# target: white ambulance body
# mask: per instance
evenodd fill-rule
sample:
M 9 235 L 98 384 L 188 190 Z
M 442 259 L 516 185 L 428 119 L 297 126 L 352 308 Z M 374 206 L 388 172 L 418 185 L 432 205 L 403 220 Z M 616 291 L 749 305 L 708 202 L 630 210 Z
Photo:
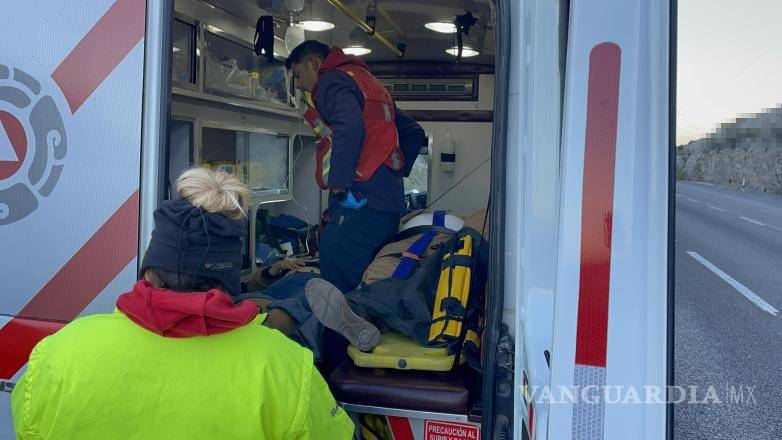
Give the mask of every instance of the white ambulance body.
M 661 439 L 670 437 L 672 409 L 664 401 L 672 363 L 672 133 L 675 3 L 661 0 L 523 0 L 414 2 L 398 0 L 377 3 L 388 11 L 419 27 L 434 15 L 476 9 L 494 54 L 483 67 L 465 62 L 436 72 L 402 66 L 393 53 L 373 65 L 402 107 L 418 118 L 432 139 L 422 160 L 429 201 L 464 214 L 488 207 L 490 261 L 481 404 L 468 414 L 342 402 L 351 413 L 383 416 L 395 439 L 527 438 L 536 439 Z M 279 79 L 279 70 L 249 74 L 249 89 L 211 82 L 209 68 L 241 69 L 241 61 L 211 65 L 208 54 L 230 44 L 251 45 L 252 37 L 244 11 L 256 12 L 276 2 L 231 0 L 88 0 L 65 2 L 40 0 L 5 4 L 0 19 L 0 365 L 0 439 L 14 439 L 9 399 L 35 343 L 81 315 L 112 312 L 116 298 L 135 283 L 139 261 L 153 228 L 152 212 L 169 191 L 177 172 L 193 164 L 225 166 L 213 145 L 233 138 L 237 152 L 280 165 L 253 195 L 253 217 L 259 209 L 292 214 L 316 224 L 325 205 L 314 180 L 314 140 L 288 92 L 261 103 L 259 81 Z M 363 12 L 368 3 L 312 0 L 307 7 L 326 7 L 332 19 L 351 21 L 332 5 Z M 413 85 L 432 87 L 428 77 L 455 86 L 456 98 L 438 99 L 439 88 L 413 97 Z M 566 399 L 573 390 L 610 391 L 624 401 Z M 256 225 L 250 221 L 245 269 L 254 271 Z M 242 177 L 252 181 L 254 171 L 248 165 Z M 339 25 L 334 32 L 350 33 L 351 25 Z M 281 37 L 274 48 L 287 55 Z M 406 56 L 418 50 L 410 43 Z

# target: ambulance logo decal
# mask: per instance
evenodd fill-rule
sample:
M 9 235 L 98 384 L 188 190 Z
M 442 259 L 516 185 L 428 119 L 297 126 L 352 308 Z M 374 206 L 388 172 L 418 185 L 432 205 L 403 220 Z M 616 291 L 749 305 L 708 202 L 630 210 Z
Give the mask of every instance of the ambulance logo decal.
M 53 98 L 42 91 L 41 82 L 27 72 L 0 59 L 0 226 L 16 222 L 35 212 L 41 202 L 56 191 L 69 147 L 81 146 L 77 139 L 67 139 L 64 121 L 78 121 L 79 110 L 131 52 L 142 43 L 145 34 L 146 0 L 104 0 L 108 8 L 68 53 L 46 80 L 45 86 L 51 86 L 53 96 L 62 97 L 67 104 L 58 109 Z M 65 322 L 75 319 L 137 255 L 138 247 L 139 192 L 137 188 L 94 233 L 60 268 L 12 319 L 0 326 L 0 379 L 11 379 L 27 362 L 29 354 L 37 342 L 61 328 Z M 60 188 L 65 197 L 74 188 Z M 35 317 L 36 325 L 21 317 Z M 43 16 L 41 24 L 51 19 Z M 137 78 L 141 78 L 142 71 L 136 71 Z
M 64 160 L 67 153 L 67 137 L 62 116 L 52 97 L 48 95 L 41 96 L 41 83 L 23 70 L 0 64 L 0 226 L 13 223 L 26 217 L 38 208 L 40 197 L 46 198 L 54 191 L 64 167 Z

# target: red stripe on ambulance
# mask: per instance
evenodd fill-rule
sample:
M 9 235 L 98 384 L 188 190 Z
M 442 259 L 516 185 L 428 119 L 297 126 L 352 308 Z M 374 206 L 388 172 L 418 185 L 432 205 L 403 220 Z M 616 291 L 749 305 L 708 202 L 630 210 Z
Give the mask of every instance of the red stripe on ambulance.
M 72 112 L 75 113 L 88 98 L 137 44 L 143 38 L 145 31 L 145 19 L 146 5 L 144 0 L 117 0 L 107 11 L 71 52 L 53 73 L 52 77 L 62 91 Z
M 620 47 L 613 43 L 603 43 L 592 48 L 589 60 L 588 87 L 582 196 L 582 217 L 579 291 L 575 362 L 573 384 L 580 390 L 596 388 L 597 401 L 578 401 L 573 404 L 572 440 L 600 440 L 604 439 L 605 402 L 601 397 L 606 378 L 608 321 L 610 284 L 610 274 L 614 187 L 621 52 Z
M 579 295 L 575 362 L 580 365 L 606 367 L 611 243 L 619 86 L 621 50 L 615 43 L 604 43 L 594 47 L 590 55 L 585 142 L 582 206 L 582 226 Z
M 0 329 L 0 378 L 10 379 L 26 362 L 32 349 L 40 340 L 58 330 L 66 322 L 74 319 L 136 256 L 137 248 L 139 204 L 139 194 L 137 189 L 121 206 L 71 258 L 14 318 Z M 61 321 L 60 323 L 40 321 L 37 323 L 24 317 Z
M 391 416 L 387 416 L 388 423 L 394 440 L 415 440 L 411 425 L 408 418 L 403 417 Z
M 532 403 L 530 403 L 529 406 L 529 411 L 528 415 L 529 425 L 528 433 L 530 437 L 530 439 L 534 440 L 535 436 L 534 425 L 535 420 L 534 407 Z

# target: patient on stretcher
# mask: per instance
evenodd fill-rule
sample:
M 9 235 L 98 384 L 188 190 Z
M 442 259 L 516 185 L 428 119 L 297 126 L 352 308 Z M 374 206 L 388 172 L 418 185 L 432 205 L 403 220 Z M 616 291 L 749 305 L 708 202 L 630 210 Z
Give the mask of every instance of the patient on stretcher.
M 483 310 L 475 310 L 474 303 L 483 303 L 477 297 L 468 305 L 466 291 L 461 298 L 452 293 L 462 288 L 482 291 L 482 277 L 473 278 L 471 268 L 484 273 L 486 248 L 480 251 L 486 216 L 482 210 L 463 221 L 452 222 L 449 214 L 448 226 L 459 228 L 457 232 L 444 226 L 422 227 L 420 219 L 403 225 L 396 241 L 384 246 L 366 271 L 360 288 L 344 294 L 301 261 L 294 259 L 262 272 L 278 279 L 261 291 L 241 295 L 235 300 L 251 299 L 267 311 L 266 325 L 277 329 L 312 350 L 316 361 L 322 360 L 330 350 L 341 350 L 344 356 L 344 346 L 332 347 L 323 342 L 324 327 L 337 332 L 358 350 L 368 352 L 377 346 L 381 339 L 380 327 L 390 329 L 424 346 L 450 346 L 465 340 L 461 330 L 469 320 L 476 320 Z M 454 271 L 464 267 L 458 286 L 451 285 Z M 469 251 L 458 248 L 468 242 Z M 470 278 L 475 284 L 470 289 Z

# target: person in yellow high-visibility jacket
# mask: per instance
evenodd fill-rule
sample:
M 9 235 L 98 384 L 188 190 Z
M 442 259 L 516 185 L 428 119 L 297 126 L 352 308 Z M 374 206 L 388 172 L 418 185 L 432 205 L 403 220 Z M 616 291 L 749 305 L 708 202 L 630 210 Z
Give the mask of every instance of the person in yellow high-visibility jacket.
M 78 318 L 41 342 L 32 351 L 27 369 L 12 393 L 12 409 L 17 439 L 351 439 L 355 430 L 352 421 L 336 403 L 325 382 L 313 365 L 312 352 L 296 344 L 278 331 L 263 325 L 265 317 L 249 300 L 235 305 L 229 294 L 237 294 L 241 264 L 241 237 L 245 230 L 240 220 L 246 207 L 247 191 L 239 181 L 225 174 L 201 169 L 184 172 L 176 187 L 183 199 L 164 202 L 155 214 L 156 228 L 141 267 L 143 278 L 131 290 L 118 298 L 115 312 Z

